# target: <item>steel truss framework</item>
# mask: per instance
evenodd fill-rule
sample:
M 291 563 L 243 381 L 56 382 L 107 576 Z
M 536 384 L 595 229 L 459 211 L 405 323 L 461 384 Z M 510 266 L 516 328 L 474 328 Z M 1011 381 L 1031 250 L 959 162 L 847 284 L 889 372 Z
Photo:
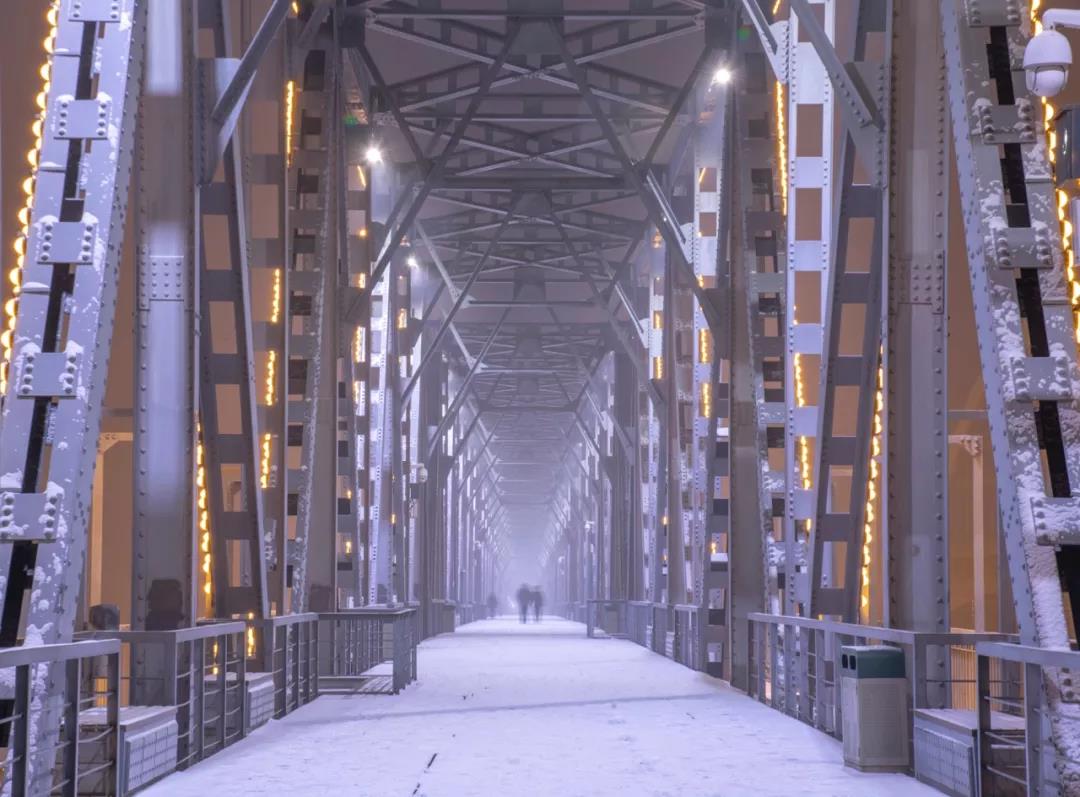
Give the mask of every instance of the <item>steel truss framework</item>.
M 1077 345 L 1045 130 L 1017 63 L 1029 22 L 1016 2 L 854 0 L 851 24 L 839 24 L 833 0 L 632 0 L 599 10 L 585 0 L 509 0 L 504 9 L 482 12 L 465 2 L 222 0 L 59 1 L 27 230 L 19 246 L 18 292 L 0 431 L 0 572 L 3 645 L 68 641 L 78 626 L 95 465 L 132 164 L 138 205 L 132 627 L 152 629 L 372 604 L 418 604 L 423 634 L 438 632 L 445 603 L 478 604 L 541 568 L 552 602 L 579 616 L 586 601 L 645 601 L 671 612 L 650 622 L 650 645 L 744 687 L 749 677 L 748 614 L 765 610 L 939 632 L 949 630 L 946 296 L 949 147 L 953 146 L 1008 571 L 1022 641 L 1045 647 L 1067 646 L 1079 602 Z M 1074 710 L 1075 694 L 1065 676 L 1048 679 L 1051 742 L 1076 759 L 1061 719 Z M 787 661 L 814 655 L 791 633 L 780 640 Z M 810 693 L 787 666 L 788 705 Z

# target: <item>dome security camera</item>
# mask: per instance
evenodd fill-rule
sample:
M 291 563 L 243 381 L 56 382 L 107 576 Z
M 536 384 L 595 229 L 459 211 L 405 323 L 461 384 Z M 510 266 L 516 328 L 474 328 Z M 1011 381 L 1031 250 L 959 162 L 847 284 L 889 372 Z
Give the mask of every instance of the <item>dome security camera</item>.
M 1026 73 L 1026 82 L 1028 90 L 1040 97 L 1053 97 L 1060 93 L 1067 82 L 1072 59 L 1071 49 L 1068 39 L 1061 33 L 1051 28 L 1047 28 L 1032 38 L 1025 47 L 1023 66 Z

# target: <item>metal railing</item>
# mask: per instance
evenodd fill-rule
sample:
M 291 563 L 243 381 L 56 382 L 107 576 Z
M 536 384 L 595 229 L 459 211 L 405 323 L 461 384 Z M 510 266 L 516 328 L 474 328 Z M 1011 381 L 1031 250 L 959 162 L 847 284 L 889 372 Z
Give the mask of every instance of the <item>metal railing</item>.
M 177 769 L 184 769 L 246 736 L 246 671 L 247 627 L 243 621 L 229 621 L 172 630 L 148 631 L 97 631 L 80 634 L 80 638 L 117 639 L 128 654 L 122 659 L 122 705 L 171 706 L 177 707 Z
M 0 703 L 0 739 L 7 750 L 0 791 L 14 795 L 35 794 L 74 797 L 78 794 L 116 795 L 118 791 L 120 644 L 114 640 L 103 640 L 0 649 L 0 670 L 5 683 L 13 685 L 11 697 Z M 91 726 L 80 725 L 80 716 L 92 709 L 103 709 L 102 719 Z M 45 684 L 61 679 L 64 685 L 55 700 L 45 701 Z
M 628 637 L 635 643 L 644 647 L 652 647 L 650 635 L 652 625 L 653 603 L 646 601 L 627 601 L 627 629 Z
M 305 613 L 248 621 L 249 627 L 255 630 L 256 670 L 272 673 L 275 694 L 274 717 L 281 718 L 318 697 L 319 614 Z
M 338 690 L 397 693 L 417 677 L 417 646 L 420 638 L 417 610 L 412 608 L 395 609 L 391 608 L 368 607 L 364 608 L 319 614 L 318 651 L 320 691 Z
M 597 628 L 608 636 L 617 637 L 623 637 L 628 636 L 628 606 L 626 600 L 598 600 L 594 599 L 586 601 L 586 617 L 587 635 L 590 639 L 595 636 Z
M 676 661 L 694 670 L 702 670 L 704 666 L 704 648 L 703 629 L 701 623 L 701 608 L 695 605 L 677 605 L 672 608 L 672 614 L 674 621 L 674 632 L 672 658 Z
M 432 599 L 433 635 L 445 633 L 451 633 L 455 630 L 457 622 L 457 605 L 454 601 L 446 599 Z
M 1066 757 L 1061 752 L 1061 746 L 1052 744 L 1047 709 L 1046 675 L 1048 670 L 1080 671 L 1080 652 L 1046 649 L 999 642 L 981 642 L 976 645 L 979 749 L 978 756 L 982 795 L 990 795 L 1014 792 L 1031 796 L 1066 794 L 1074 794 L 1080 784 L 1080 762 Z M 1073 704 L 1057 712 L 1058 732 L 1074 737 L 1080 733 L 1080 713 Z
M 909 704 L 913 709 L 943 709 L 974 705 L 975 683 L 968 672 L 952 673 L 952 663 L 960 652 L 973 650 L 976 643 L 1014 640 L 1009 634 L 968 632 L 927 633 L 797 617 L 752 613 L 749 617 L 750 650 L 748 695 L 839 739 L 843 728 L 839 690 L 840 672 L 840 648 L 845 645 L 886 644 L 904 650 Z M 909 723 L 913 722 L 913 712 L 909 712 Z
M 696 670 L 703 670 L 705 649 L 701 619 L 703 610 L 695 605 L 683 604 L 672 606 L 645 601 L 611 600 L 592 599 L 584 603 L 564 606 L 563 616 L 573 619 L 580 605 L 584 610 L 587 635 L 594 638 L 597 628 L 612 637 L 625 637 L 638 644 Z

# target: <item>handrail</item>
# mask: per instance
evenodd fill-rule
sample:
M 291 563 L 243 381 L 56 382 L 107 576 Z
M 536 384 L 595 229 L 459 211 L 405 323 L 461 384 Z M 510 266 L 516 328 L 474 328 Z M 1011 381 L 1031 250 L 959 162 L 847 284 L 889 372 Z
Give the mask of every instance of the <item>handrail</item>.
M 263 618 L 257 618 L 247 622 L 262 626 L 279 627 L 304 622 L 310 622 L 318 619 L 318 613 L 314 612 L 302 613 L 279 615 Z
M 794 626 L 854 636 L 865 637 L 900 644 L 913 644 L 917 641 L 929 645 L 954 644 L 965 644 L 964 639 L 970 639 L 972 644 L 1006 643 L 1016 639 L 1016 634 L 970 631 L 940 632 L 926 632 L 882 627 L 804 617 L 755 612 L 747 615 L 749 621 Z
M 172 641 L 179 644 L 223 635 L 246 633 L 246 622 L 237 620 L 209 623 L 196 626 L 173 629 L 145 630 L 93 630 L 79 633 L 80 637 L 93 640 L 114 639 L 152 643 L 163 643 Z
M 339 617 L 372 616 L 399 616 L 417 613 L 418 609 L 414 607 L 395 607 L 370 606 L 326 612 L 318 612 L 319 619 L 331 619 Z
M 1080 652 L 1062 648 L 1040 648 L 1008 642 L 980 642 L 976 644 L 976 655 L 991 657 L 1019 663 L 1037 665 L 1044 667 L 1073 668 L 1080 668 Z
M 119 640 L 111 638 L 64 643 L 24 646 L 0 649 L 0 669 L 37 664 L 56 663 L 73 659 L 108 655 L 120 652 L 121 645 Z

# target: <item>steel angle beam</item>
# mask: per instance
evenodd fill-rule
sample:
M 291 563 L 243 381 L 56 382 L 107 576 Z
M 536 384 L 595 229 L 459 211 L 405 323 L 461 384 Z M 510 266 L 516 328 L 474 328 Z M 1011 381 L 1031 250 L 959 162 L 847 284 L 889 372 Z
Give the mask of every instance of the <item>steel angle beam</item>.
M 815 505 L 810 537 L 810 615 L 836 615 L 851 623 L 858 621 L 862 585 L 863 539 L 878 372 L 881 361 L 883 310 L 883 286 L 888 238 L 887 188 L 874 175 L 887 175 L 889 124 L 870 126 L 878 140 L 861 149 L 850 127 L 845 131 L 840 150 L 840 191 L 829 264 L 824 319 L 820 398 L 814 466 Z M 892 0 L 861 0 L 854 38 L 854 52 L 865 53 L 867 36 L 884 33 L 883 69 L 887 75 L 891 69 L 892 29 Z M 861 307 L 863 322 L 854 356 L 843 352 L 853 350 L 849 339 L 841 347 L 841 320 Z M 855 422 L 853 434 L 835 422 L 843 391 L 854 394 Z M 846 512 L 833 508 L 846 503 L 833 497 L 839 471 L 850 472 L 850 494 Z M 850 240 L 860 235 L 869 240 L 867 263 L 860 260 Z M 888 81 L 880 83 L 874 106 L 890 107 Z M 883 14 L 867 13 L 863 6 L 876 6 L 880 1 L 889 6 Z M 863 163 L 870 182 L 857 175 L 856 161 Z M 836 543 L 842 544 L 842 555 L 829 558 Z M 833 561 L 841 572 L 826 573 Z M 883 31 L 867 26 L 881 22 Z
M 326 362 L 332 338 L 337 338 L 328 323 L 334 312 L 327 304 L 336 271 L 335 203 L 337 199 L 337 150 L 340 144 L 337 54 L 329 41 L 325 50 L 313 49 L 306 54 L 297 108 L 299 130 L 318 131 L 315 135 L 299 135 L 289 175 L 289 239 L 287 260 L 289 292 L 285 304 L 289 331 L 287 372 L 288 390 L 286 445 L 298 450 L 299 468 L 287 470 L 288 511 L 295 529 L 288 558 L 291 575 L 291 611 L 305 611 L 310 594 L 308 574 L 312 532 L 325 533 L 333 507 L 332 495 L 322 502 L 317 496 L 327 496 L 326 485 L 319 481 L 323 459 L 331 453 L 320 448 L 334 443 L 325 439 L 324 399 L 329 381 L 337 382 L 332 361 Z
M 1018 78 L 1025 41 L 1020 14 L 1004 15 L 987 25 L 961 0 L 940 0 L 949 103 L 975 318 L 998 494 L 1000 531 L 1007 559 L 1021 643 L 1045 648 L 1068 647 L 1069 633 L 1062 597 L 1063 585 L 1075 618 L 1080 607 L 1080 570 L 1075 550 L 1065 546 L 1058 552 L 1039 543 L 1053 539 L 1047 532 L 1066 531 L 1075 522 L 1070 511 L 1038 514 L 1039 505 L 1069 499 L 1080 482 L 1080 421 L 1073 400 L 1078 394 L 1074 317 L 1070 303 L 1050 164 L 1036 98 L 1025 93 Z M 1080 742 L 1071 729 L 1077 696 L 1070 679 L 1062 672 L 1047 671 L 1047 711 L 1050 739 L 1037 740 L 1044 750 L 1053 747 L 1062 762 L 1062 792 L 1075 791 L 1080 777 L 1074 762 L 1080 760 Z M 1018 358 L 1052 356 L 1065 358 L 1056 378 L 1055 393 L 1069 400 L 1037 399 L 1019 388 L 1011 365 Z M 1035 260 L 1025 255 L 1019 243 L 1041 241 Z
M 51 32 L 48 81 L 28 219 L 17 271 L 21 286 L 15 309 L 10 358 L 4 365 L 3 423 L 0 427 L 0 457 L 5 475 L 0 481 L 0 583 L 3 595 L 0 646 L 70 643 L 82 600 L 94 475 L 115 309 L 143 68 L 148 2 L 121 0 L 108 9 L 65 4 L 56 10 L 56 29 Z M 39 709 L 27 724 L 25 793 L 47 793 L 52 787 L 66 678 L 56 666 L 32 669 L 26 689 Z M 5 716 L 11 716 L 12 683 L 3 692 Z
M 257 434 L 250 273 L 248 267 L 249 240 L 247 231 L 243 177 L 243 151 L 240 136 L 233 133 L 225 144 L 220 179 L 212 177 L 199 188 L 202 230 L 200 261 L 200 400 L 201 440 L 211 535 L 214 617 L 246 616 L 268 617 L 269 607 L 262 536 L 263 522 L 258 478 L 260 457 Z M 227 57 L 233 34 L 228 12 L 222 3 L 215 3 L 212 13 L 199 14 L 199 30 L 213 45 L 216 58 Z M 225 240 L 209 240 L 211 232 L 224 233 Z M 232 329 L 231 337 L 223 329 Z

